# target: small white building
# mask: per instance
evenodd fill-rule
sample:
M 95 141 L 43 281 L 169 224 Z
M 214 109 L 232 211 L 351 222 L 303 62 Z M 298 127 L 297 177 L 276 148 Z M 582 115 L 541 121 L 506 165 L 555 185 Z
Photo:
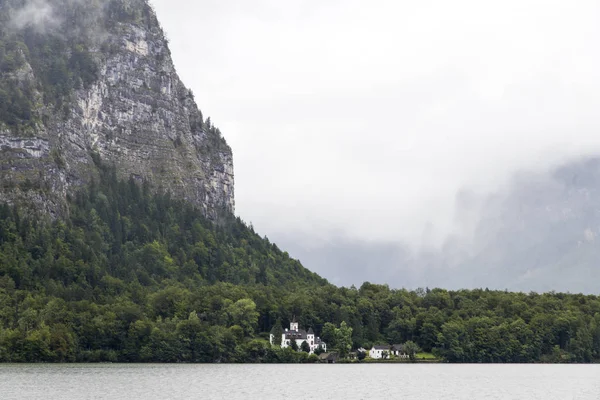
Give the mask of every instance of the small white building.
M 370 351 L 369 352 L 369 357 L 373 359 L 379 359 L 383 358 L 383 355 L 385 351 L 388 355 L 390 354 L 390 350 L 389 346 L 385 345 L 374 345 Z
M 326 353 L 327 349 L 326 343 L 322 341 L 319 337 L 315 337 L 313 329 L 309 328 L 308 332 L 300 328 L 298 323 L 293 317 L 289 330 L 287 329 L 283 332 L 281 340 L 281 348 L 285 348 L 291 345 L 291 341 L 295 341 L 300 350 L 302 343 L 306 341 L 309 346 L 311 355 L 320 346 Z M 275 335 L 274 337 L 273 329 L 270 334 L 270 342 L 273 346 Z

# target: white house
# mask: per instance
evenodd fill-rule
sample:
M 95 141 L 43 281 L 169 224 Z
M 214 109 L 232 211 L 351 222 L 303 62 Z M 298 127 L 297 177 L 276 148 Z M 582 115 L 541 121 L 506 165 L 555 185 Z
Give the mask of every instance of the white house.
M 390 350 L 389 346 L 385 345 L 374 345 L 370 351 L 369 352 L 369 357 L 373 359 L 381 359 L 383 356 L 384 351 L 385 353 L 389 355 L 390 354 Z
M 290 324 L 289 330 L 286 328 L 282 335 L 281 342 L 281 348 L 285 348 L 291 345 L 291 341 L 295 341 L 299 349 L 305 340 L 309 346 L 311 355 L 320 345 L 323 351 L 327 351 L 326 343 L 322 341 L 319 337 L 315 337 L 314 331 L 310 327 L 307 333 L 304 329 L 299 329 L 299 325 L 294 318 Z M 270 334 L 270 342 L 272 346 L 274 343 L 274 330 L 272 330 Z

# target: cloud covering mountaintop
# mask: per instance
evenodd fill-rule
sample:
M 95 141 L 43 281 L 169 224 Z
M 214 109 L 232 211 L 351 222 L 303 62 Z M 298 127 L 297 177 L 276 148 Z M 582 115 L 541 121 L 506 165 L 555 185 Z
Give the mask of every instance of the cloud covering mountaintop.
M 599 153 L 600 56 L 596 49 L 599 37 L 599 3 L 585 0 L 570 2 L 527 0 L 511 0 L 495 4 L 467 0 L 410 2 L 375 0 L 366 7 L 363 1 L 313 1 L 276 2 L 210 1 L 192 5 L 182 1 L 154 0 L 154 6 L 171 40 L 174 59 L 185 81 L 192 86 L 202 106 L 218 121 L 236 156 L 237 212 L 284 248 L 291 244 L 290 253 L 328 278 L 347 267 L 346 255 L 311 261 L 310 249 L 328 246 L 331 251 L 350 242 L 357 249 L 392 248 L 399 254 L 437 254 L 454 242 L 451 264 L 465 252 L 474 256 L 492 233 L 482 234 L 493 213 L 516 203 L 494 205 L 493 194 L 520 191 L 511 178 L 522 171 L 544 175 L 558 166 Z M 372 280 L 369 267 L 356 267 L 356 273 L 340 273 L 340 282 Z M 476 284 L 472 275 L 452 270 L 461 287 Z M 435 279 L 424 271 L 411 281 L 395 279 L 422 286 Z M 528 286 L 508 269 L 505 276 L 515 288 Z M 550 280 L 544 287 L 566 283 L 563 279 Z M 560 196 L 549 188 L 539 187 L 540 192 Z

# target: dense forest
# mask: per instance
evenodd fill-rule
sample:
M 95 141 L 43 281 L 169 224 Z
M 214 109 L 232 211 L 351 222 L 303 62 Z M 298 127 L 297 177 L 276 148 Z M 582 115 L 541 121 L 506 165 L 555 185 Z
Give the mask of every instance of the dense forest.
M 316 360 L 300 349 L 270 347 L 268 333 L 281 331 L 295 314 L 302 328 L 312 327 L 333 350 L 343 354 L 360 347 L 411 342 L 447 362 L 600 362 L 600 296 L 557 293 L 515 293 L 488 290 L 396 289 L 366 282 L 358 288 L 337 288 L 306 268 L 238 218 L 223 211 L 218 221 L 206 221 L 201 211 L 147 182 L 118 179 L 115 169 L 93 156 L 100 173 L 88 186 L 70 194 L 67 214 L 54 218 L 21 205 L 0 205 L 0 362 L 310 362 Z M 0 0 L 0 129 L 25 137 L 33 135 L 44 121 L 56 115 L 69 115 L 73 93 L 96 82 L 102 59 L 119 50 L 119 36 L 98 33 L 118 33 L 120 23 L 132 23 L 140 27 L 158 27 L 157 19 L 145 1 L 92 0 L 86 1 L 54 0 L 54 17 L 41 27 L 18 23 L 14 16 L 24 3 L 19 0 Z M 24 179 L 19 189 L 30 192 L 51 190 Z M 199 120 L 200 127 L 222 141 L 220 132 L 208 121 Z M 59 168 L 64 162 L 56 149 L 51 155 Z M 3 190 L 16 190 L 16 185 L 6 185 Z
M 0 206 L 0 362 L 120 361 L 125 362 L 298 362 L 315 360 L 304 352 L 271 348 L 267 333 L 286 324 L 296 314 L 302 327 L 312 327 L 334 350 L 349 343 L 337 343 L 330 327 L 343 325 L 351 335 L 351 348 L 369 347 L 373 344 L 413 342 L 449 362 L 592 362 L 600 360 L 600 297 L 588 295 L 555 293 L 540 294 L 482 290 L 447 291 L 442 289 L 394 290 L 385 285 L 365 283 L 359 288 L 337 288 L 302 266 L 239 219 L 225 213 L 219 221 L 206 221 L 198 210 L 145 183 L 118 180 L 114 169 L 94 157 L 101 171 L 99 178 L 69 198 L 69 216 L 59 220 L 7 205 Z

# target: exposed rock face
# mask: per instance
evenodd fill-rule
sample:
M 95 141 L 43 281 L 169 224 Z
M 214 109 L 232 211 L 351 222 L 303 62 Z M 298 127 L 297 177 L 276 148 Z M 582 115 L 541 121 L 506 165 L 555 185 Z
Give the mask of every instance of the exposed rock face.
M 86 183 L 97 171 L 91 155 L 96 152 L 104 163 L 115 165 L 121 177 L 149 180 L 179 197 L 195 203 L 204 209 L 208 217 L 215 217 L 220 210 L 234 211 L 234 181 L 232 153 L 219 131 L 204 121 L 191 92 L 181 82 L 175 70 L 164 35 L 150 7 L 142 0 L 115 0 L 106 2 L 53 0 L 48 3 L 50 7 L 83 7 L 89 19 L 91 6 L 95 10 L 94 23 L 85 23 L 94 32 L 84 32 L 86 50 L 96 65 L 95 76 L 89 83 L 73 89 L 62 101 L 62 106 L 41 99 L 46 97 L 44 82 L 26 55 L 37 50 L 31 46 L 23 54 L 24 62 L 17 70 L 5 75 L 3 82 L 14 82 L 31 88 L 29 97 L 38 99 L 33 106 L 31 120 L 26 128 L 0 123 L 0 180 L 3 188 L 0 198 L 11 201 L 24 197 L 51 211 L 57 211 L 70 188 Z M 26 26 L 22 35 L 27 39 L 27 29 L 34 38 L 42 34 L 53 35 L 62 41 L 68 23 L 58 20 L 52 27 Z M 72 66 L 72 51 L 67 50 L 65 55 Z M 56 10 L 49 18 L 58 19 Z M 125 17 L 114 20 L 115 15 Z M 37 188 L 32 194 L 31 187 Z

